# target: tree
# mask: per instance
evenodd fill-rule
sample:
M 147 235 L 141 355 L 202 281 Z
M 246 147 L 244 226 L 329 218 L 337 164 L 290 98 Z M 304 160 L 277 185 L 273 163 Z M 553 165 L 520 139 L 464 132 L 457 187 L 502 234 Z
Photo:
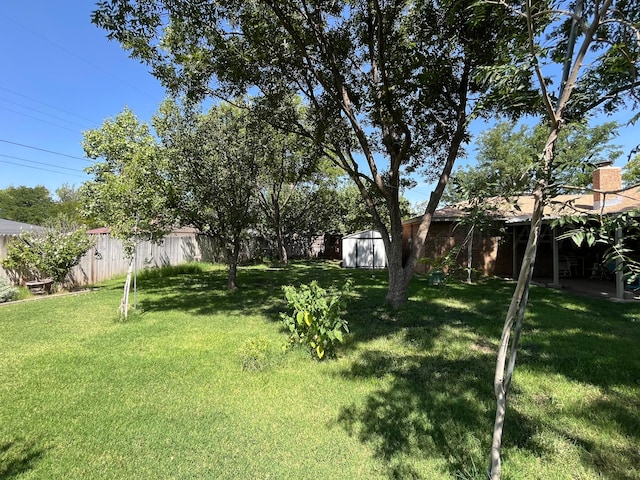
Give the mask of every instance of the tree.
M 147 125 L 140 122 L 130 110 L 126 109 L 120 114 L 105 121 L 100 129 L 90 130 L 84 133 L 83 147 L 88 157 L 99 161 L 85 170 L 95 178 L 80 187 L 79 194 L 82 199 L 84 214 L 110 228 L 111 235 L 121 240 L 130 261 L 121 307 L 121 314 L 126 317 L 128 310 L 128 298 L 136 244 L 143 239 L 159 241 L 173 225 L 174 220 L 166 202 L 167 183 L 161 172 L 164 160 L 161 149 Z
M 16 187 L 11 186 L 3 190 L 0 190 L 0 218 L 37 225 L 41 225 L 54 215 L 54 204 L 49 191 L 46 187 L 40 185 L 35 187 L 20 186 Z
M 321 191 L 326 185 L 332 174 L 321 151 L 307 138 L 290 133 L 286 133 L 271 126 L 260 114 L 260 109 L 253 106 L 249 113 L 252 118 L 252 131 L 259 136 L 263 157 L 260 163 L 259 187 L 257 193 L 258 202 L 266 228 L 264 233 L 275 240 L 277 254 L 280 262 L 284 264 L 288 262 L 287 247 L 287 239 L 291 240 L 291 235 L 303 236 L 314 233 L 323 222 L 317 214 L 324 209 L 319 208 L 318 200 L 322 198 Z M 303 116 L 301 108 L 295 103 L 293 109 L 297 116 Z
M 553 179 L 558 166 L 556 155 L 559 135 L 565 124 L 585 117 L 599 109 L 609 112 L 615 111 L 627 102 L 637 107 L 638 73 L 640 69 L 640 12 L 635 1 L 621 0 L 579 0 L 575 2 L 561 1 L 555 2 L 528 0 L 518 7 L 499 2 L 505 9 L 522 22 L 522 28 L 529 35 L 528 49 L 514 49 L 511 65 L 499 69 L 486 69 L 487 78 L 495 80 L 491 97 L 509 110 L 522 104 L 523 99 L 522 79 L 529 91 L 532 85 L 536 88 L 547 130 L 544 145 L 535 164 L 537 175 L 532 194 L 535 201 L 527 246 L 518 279 L 506 317 L 499 345 L 494 381 L 496 410 L 488 476 L 493 480 L 501 478 L 501 446 L 508 394 L 513 375 L 543 219 L 543 211 L 554 191 Z M 563 74 L 556 84 L 558 93 L 552 92 L 553 80 L 544 70 L 547 64 L 559 69 Z
M 633 157 L 632 158 L 633 152 L 629 156 L 630 159 L 625 166 L 623 173 L 623 181 L 628 185 L 632 185 L 640 183 L 640 152 Z M 635 151 L 637 152 L 640 148 L 636 147 Z
M 46 278 L 52 278 L 58 285 L 62 286 L 72 268 L 78 264 L 86 251 L 94 245 L 94 241 L 87 234 L 85 229 L 62 216 L 48 222 L 46 228 L 40 232 L 25 232 L 9 242 L 7 250 L 7 256 L 3 261 L 3 266 L 18 278 L 27 278 L 31 280 L 42 280 Z
M 511 122 L 503 121 L 479 136 L 478 141 L 477 165 L 458 169 L 453 175 L 444 197 L 448 204 L 471 200 L 480 203 L 491 197 L 508 197 L 532 192 L 538 177 L 537 166 L 537 158 L 544 145 L 547 128 L 545 124 L 538 124 L 532 128 L 523 125 L 518 128 Z M 554 162 L 557 166 L 553 181 L 555 193 L 569 193 L 567 187 L 588 187 L 592 180 L 592 171 L 598 163 L 605 161 L 615 161 L 622 153 L 617 147 L 610 144 L 612 138 L 616 135 L 617 123 L 609 122 L 590 128 L 583 123 L 571 123 L 560 131 L 557 143 Z
M 181 223 L 195 226 L 203 234 L 213 239 L 223 252 L 229 270 L 227 284 L 228 290 L 237 288 L 237 270 L 242 243 L 249 227 L 255 224 L 257 215 L 256 201 L 260 164 L 266 153 L 259 134 L 254 134 L 247 109 L 229 105 L 213 106 L 204 115 L 190 106 L 182 108 L 174 101 L 167 101 L 161 107 L 160 112 L 154 119 L 154 125 L 167 152 L 167 177 L 170 184 L 170 204 Z
M 473 79 L 475 69 L 492 64 L 523 36 L 512 28 L 512 21 L 492 6 L 480 6 L 483 15 L 472 18 L 468 9 L 475 1 L 380 2 L 267 0 L 246 2 L 223 0 L 213 2 L 110 0 L 100 2 L 91 21 L 108 31 L 109 38 L 116 39 L 136 58 L 149 64 L 153 72 L 172 92 L 186 92 L 190 98 L 224 97 L 258 91 L 271 109 L 272 117 L 286 124 L 288 118 L 296 119 L 279 100 L 300 94 L 308 108 L 307 124 L 289 123 L 289 129 L 314 141 L 338 165 L 345 170 L 358 189 L 384 241 L 389 263 L 389 286 L 386 300 L 395 307 L 405 302 L 419 251 L 429 231 L 431 220 L 455 162 L 468 138 L 467 127 L 472 114 L 478 113 L 480 84 Z M 400 192 L 408 175 L 420 172 L 438 181 L 425 212 L 410 258 L 403 264 Z M 371 191 L 384 203 L 391 219 L 387 225 L 381 216 Z
M 57 215 L 62 215 L 78 224 L 86 224 L 88 219 L 82 216 L 82 201 L 79 193 L 79 189 L 74 186 L 65 183 L 60 187 L 55 190 L 57 201 L 55 201 L 55 211 Z

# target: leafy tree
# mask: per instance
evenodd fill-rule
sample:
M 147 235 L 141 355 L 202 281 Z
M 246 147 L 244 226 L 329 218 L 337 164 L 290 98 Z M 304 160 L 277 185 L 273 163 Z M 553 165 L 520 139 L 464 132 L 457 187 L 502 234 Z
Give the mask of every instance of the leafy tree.
M 9 242 L 7 250 L 7 256 L 3 261 L 3 267 L 9 271 L 18 278 L 27 278 L 31 280 L 42 280 L 46 278 L 51 278 L 59 285 L 63 285 L 71 269 L 78 264 L 87 250 L 93 246 L 94 242 L 86 233 L 86 229 L 75 224 L 62 216 L 47 223 L 47 227 L 42 232 L 25 232 Z
M 57 201 L 55 201 L 55 211 L 57 215 L 62 215 L 67 218 L 78 224 L 86 224 L 88 219 L 82 216 L 82 200 L 79 193 L 79 189 L 74 186 L 65 183 L 60 187 L 55 190 Z
M 622 176 L 624 182 L 628 185 L 634 185 L 640 182 L 640 153 L 637 154 L 628 161 L 624 168 Z M 635 148 L 636 151 L 640 150 L 639 148 Z
M 181 108 L 175 101 L 166 101 L 153 122 L 167 152 L 167 175 L 170 185 L 170 196 L 171 206 L 181 223 L 196 226 L 201 233 L 212 238 L 223 252 L 229 269 L 227 285 L 229 289 L 237 288 L 237 269 L 242 243 L 249 227 L 255 224 L 257 218 L 256 197 L 259 184 L 260 163 L 267 152 L 262 144 L 262 137 L 254 132 L 247 109 L 229 105 L 212 106 L 208 112 L 202 114 L 190 107 Z
M 111 235 L 121 240 L 130 261 L 121 307 L 121 315 L 126 316 L 128 309 L 128 298 L 132 272 L 135 246 L 142 238 L 157 242 L 169 231 L 173 223 L 173 218 L 166 204 L 167 183 L 161 173 L 164 160 L 160 147 L 151 132 L 148 125 L 141 123 L 130 110 L 126 109 L 113 119 L 106 119 L 101 128 L 84 132 L 83 147 L 87 156 L 98 161 L 85 170 L 95 178 L 80 187 L 79 194 L 82 200 L 84 215 L 110 228 Z
M 331 170 L 321 151 L 307 138 L 276 129 L 260 116 L 260 109 L 253 105 L 250 112 L 253 121 L 252 131 L 261 138 L 263 158 L 260 163 L 259 187 L 257 193 L 258 202 L 264 221 L 264 232 L 268 238 L 273 238 L 280 263 L 288 262 L 287 244 L 293 240 L 291 236 L 305 237 L 316 234 L 324 222 L 320 213 L 325 211 L 318 202 L 323 198 L 322 190 L 326 188 L 332 176 Z M 294 105 L 294 112 L 300 117 L 303 113 L 299 106 Z
M 479 112 L 478 92 L 485 87 L 474 80 L 474 70 L 492 64 L 523 36 L 520 28 L 512 30 L 513 21 L 493 6 L 478 6 L 483 15 L 469 15 L 473 0 L 398 2 L 267 0 L 244 2 L 221 0 L 216 2 L 107 0 L 100 2 L 91 20 L 108 31 L 109 38 L 116 39 L 135 57 L 150 65 L 153 72 L 172 92 L 186 92 L 190 98 L 224 97 L 259 91 L 274 118 L 314 142 L 347 173 L 357 187 L 378 231 L 382 232 L 389 263 L 389 287 L 386 301 L 396 306 L 405 302 L 420 248 L 426 238 L 432 218 L 454 164 L 468 138 L 467 127 L 472 114 Z M 402 258 L 402 219 L 399 194 L 407 176 L 419 172 L 438 180 L 414 243 L 416 247 L 406 264 Z M 299 124 L 281 99 L 300 94 L 308 108 L 307 123 Z M 376 198 L 386 205 L 389 223 L 382 218 Z
M 37 225 L 41 225 L 54 215 L 54 202 L 47 187 L 40 185 L 35 187 L 20 186 L 16 187 L 11 186 L 0 191 L 0 218 Z
M 558 167 L 556 156 L 559 134 L 566 124 L 579 120 L 600 109 L 611 113 L 627 102 L 637 107 L 638 101 L 636 90 L 640 83 L 637 79 L 640 68 L 640 12 L 635 1 L 621 0 L 586 0 L 549 2 L 545 0 L 528 0 L 520 5 L 509 5 L 505 2 L 498 2 L 516 19 L 522 22 L 522 28 L 529 36 L 528 49 L 513 48 L 512 61 L 508 66 L 485 70 L 486 78 L 492 81 L 492 95 L 486 97 L 487 102 L 493 100 L 507 110 L 518 108 L 527 99 L 534 86 L 546 127 L 544 146 L 535 162 L 536 180 L 532 193 L 535 202 L 531 221 L 530 234 L 518 279 L 506 317 L 499 345 L 494 381 L 496 410 L 488 476 L 493 480 L 499 479 L 501 472 L 501 447 L 508 393 L 513 375 L 543 219 L 544 208 L 556 190 L 553 179 Z M 548 66 L 560 70 L 563 76 L 555 81 L 544 69 Z
M 376 228 L 376 224 L 370 212 L 362 200 L 360 193 L 355 185 L 343 182 L 337 190 L 334 202 L 334 206 L 336 214 L 336 221 L 334 230 L 346 234 Z M 370 196 L 376 203 L 377 209 L 381 218 L 382 218 L 386 225 L 390 226 L 390 216 L 386 208 L 386 203 L 381 199 L 375 197 L 375 191 L 371 191 Z M 400 194 L 399 202 L 400 214 L 403 219 L 413 216 L 413 213 L 409 201 Z M 424 212 L 425 204 L 420 213 Z
M 479 136 L 478 140 L 477 165 L 459 169 L 454 173 L 444 198 L 450 204 L 465 200 L 474 200 L 478 204 L 490 197 L 506 197 L 533 192 L 538 177 L 537 158 L 544 145 L 547 128 L 544 124 L 539 124 L 532 128 L 522 125 L 517 130 L 513 123 L 504 121 Z M 571 123 L 560 131 L 556 147 L 553 185 L 556 193 L 566 193 L 571 190 L 566 187 L 588 187 L 592 180 L 592 171 L 597 163 L 604 161 L 615 161 L 622 153 L 619 149 L 609 143 L 616 133 L 617 123 L 610 122 L 590 128 L 581 123 Z

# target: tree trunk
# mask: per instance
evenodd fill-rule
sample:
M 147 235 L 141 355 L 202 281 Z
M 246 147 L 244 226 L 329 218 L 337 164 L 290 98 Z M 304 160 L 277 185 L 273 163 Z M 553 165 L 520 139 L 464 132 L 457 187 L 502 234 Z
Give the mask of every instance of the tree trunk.
M 240 241 L 239 239 L 234 242 L 233 249 L 232 251 L 227 250 L 228 269 L 227 290 L 234 290 L 238 288 L 237 281 L 237 273 L 238 261 L 240 250 Z
M 123 297 L 120 304 L 119 313 L 122 318 L 126 319 L 128 315 L 129 303 L 129 295 L 130 291 L 131 279 L 133 267 L 133 258 L 130 258 L 129 264 L 126 278 L 123 291 Z
M 501 447 L 506 409 L 508 392 L 515 365 L 515 361 L 520 337 L 520 333 L 528 299 L 529 289 L 533 273 L 542 224 L 544 203 L 542 190 L 536 190 L 535 195 L 535 204 L 531 224 L 531 228 L 525 254 L 518 279 L 504 324 L 498 351 L 494 380 L 494 391 L 496 398 L 496 416 L 495 416 L 488 476 L 491 480 L 499 480 L 501 472 Z M 511 333 L 515 324 L 515 333 L 511 341 Z M 507 355 L 510 359 L 507 365 Z
M 384 242 L 387 254 L 388 272 L 388 287 L 387 294 L 385 298 L 385 302 L 395 309 L 407 302 L 407 292 L 410 281 L 413 275 L 413 267 L 409 270 L 403 266 L 402 257 L 402 235 L 389 242 Z
M 288 256 L 284 242 L 282 230 L 281 226 L 277 226 L 276 231 L 279 262 L 285 266 L 288 262 Z
M 489 480 L 499 480 L 501 473 L 501 448 L 508 393 L 515 366 L 521 331 L 528 300 L 529 290 L 533 274 L 538 246 L 543 222 L 546 193 L 551 166 L 555 151 L 555 145 L 560 127 L 559 123 L 555 123 L 550 132 L 541 159 L 541 177 L 536 186 L 533 195 L 535 201 L 531 221 L 530 232 L 525 253 L 515 289 L 511 301 L 504 324 L 498 351 L 494 380 L 494 391 L 496 398 L 496 413 L 494 424 L 488 476 Z M 511 340 L 511 333 L 515 326 L 514 334 Z

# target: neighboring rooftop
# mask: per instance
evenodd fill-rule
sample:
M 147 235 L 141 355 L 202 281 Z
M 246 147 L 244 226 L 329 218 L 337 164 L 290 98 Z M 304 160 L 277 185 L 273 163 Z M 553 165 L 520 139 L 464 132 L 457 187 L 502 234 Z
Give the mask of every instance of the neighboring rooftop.
M 18 235 L 25 231 L 38 231 L 43 229 L 43 227 L 20 222 L 13 221 L 4 219 L 0 219 L 0 235 Z

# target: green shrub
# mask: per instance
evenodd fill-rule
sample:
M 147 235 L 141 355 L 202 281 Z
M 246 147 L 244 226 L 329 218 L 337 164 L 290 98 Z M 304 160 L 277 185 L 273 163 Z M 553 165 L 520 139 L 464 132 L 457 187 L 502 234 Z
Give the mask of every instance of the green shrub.
M 334 289 L 328 291 L 322 288 L 314 281 L 307 285 L 302 284 L 298 290 L 292 286 L 282 286 L 289 306 L 294 310 L 292 316 L 281 312 L 280 317 L 290 333 L 289 344 L 298 343 L 308 346 L 311 350 L 312 356 L 320 360 L 335 356 L 335 349 L 338 343 L 342 343 L 344 334 L 349 332 L 348 322 L 340 317 L 346 305 L 347 297 L 351 291 L 352 283 L 349 279 L 341 291 Z
M 18 291 L 18 289 L 12 286 L 10 282 L 7 279 L 0 277 L 0 303 L 11 301 L 16 299 Z
M 88 236 L 84 227 L 80 227 L 69 222 L 62 216 L 53 221 L 43 230 L 39 232 L 24 232 L 9 242 L 7 249 L 7 255 L 1 265 L 17 279 L 32 280 L 42 280 L 46 278 L 51 278 L 59 284 L 63 283 L 71 269 L 79 263 L 85 252 L 95 244 L 94 240 Z
M 263 337 L 257 337 L 257 338 L 247 340 L 240 349 L 240 353 L 241 369 L 244 371 L 260 371 L 264 370 L 272 365 L 272 356 L 269 342 Z

